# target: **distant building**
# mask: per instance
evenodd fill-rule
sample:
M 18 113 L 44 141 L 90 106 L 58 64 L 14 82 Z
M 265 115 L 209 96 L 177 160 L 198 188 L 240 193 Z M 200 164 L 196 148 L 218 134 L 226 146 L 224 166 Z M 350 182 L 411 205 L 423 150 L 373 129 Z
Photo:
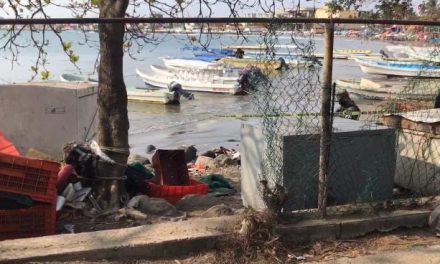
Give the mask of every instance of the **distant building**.
M 316 9 L 314 8 L 309 8 L 299 9 L 299 10 L 296 8 L 289 8 L 291 9 L 286 9 L 281 11 L 276 15 L 280 17 L 295 18 L 313 18 L 315 14 Z

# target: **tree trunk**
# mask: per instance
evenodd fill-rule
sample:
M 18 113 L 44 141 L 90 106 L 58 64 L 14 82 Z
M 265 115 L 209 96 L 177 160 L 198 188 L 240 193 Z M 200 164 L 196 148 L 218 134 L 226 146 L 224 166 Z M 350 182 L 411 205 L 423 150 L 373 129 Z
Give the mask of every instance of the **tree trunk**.
M 98 117 L 98 143 L 107 155 L 119 164 L 126 164 L 129 153 L 128 135 L 129 125 L 127 109 L 127 96 L 126 89 L 123 77 L 123 42 L 125 29 L 124 24 L 99 24 L 100 53 L 99 76 Z M 104 207 L 109 208 L 119 207 L 119 198 L 123 190 L 123 181 L 117 180 L 106 180 L 101 182 L 97 190 L 97 194 L 100 201 L 104 201 Z M 128 4 L 129 0 L 107 0 L 103 1 L 99 1 L 100 18 L 109 18 L 124 17 Z M 107 177 L 123 177 L 126 168 L 122 166 L 117 166 L 107 173 L 109 175 L 101 175 Z

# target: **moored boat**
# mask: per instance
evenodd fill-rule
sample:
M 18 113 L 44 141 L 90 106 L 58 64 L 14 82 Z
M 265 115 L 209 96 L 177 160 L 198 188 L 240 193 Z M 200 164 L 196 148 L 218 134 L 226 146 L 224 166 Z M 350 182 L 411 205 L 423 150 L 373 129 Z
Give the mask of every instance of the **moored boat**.
M 169 83 L 174 81 L 182 85 L 182 88 L 187 91 L 200 92 L 222 93 L 227 94 L 238 94 L 243 91 L 238 83 L 237 79 L 223 79 L 216 76 L 210 76 L 206 75 L 202 79 L 202 75 L 198 76 L 193 75 L 171 74 L 162 74 L 157 72 L 153 73 L 146 73 L 136 69 L 137 75 L 142 78 L 144 82 L 148 85 L 161 88 L 168 88 Z
M 228 65 L 234 68 L 240 68 L 242 69 L 247 67 L 251 67 L 251 66 L 260 68 L 263 72 L 268 73 L 272 72 L 284 66 L 295 67 L 303 67 L 308 65 L 312 62 L 304 60 L 295 60 L 285 61 L 286 65 L 283 65 L 281 60 L 248 59 L 248 58 L 243 59 L 233 58 L 227 57 L 222 59 L 217 62 L 219 64 Z
M 94 83 L 98 83 L 98 77 L 93 75 L 81 75 L 64 73 L 60 75 L 60 80 L 63 82 L 85 82 Z
M 351 79 L 347 80 L 336 80 L 337 90 L 342 90 L 344 89 L 354 96 L 359 98 L 371 100 L 382 100 L 401 99 L 432 100 L 437 94 L 437 89 L 434 83 L 423 82 L 417 82 L 420 80 L 406 80 L 386 81 L 367 79 L 363 78 L 360 80 L 355 80 Z
M 169 105 L 170 104 L 180 104 L 180 96 L 173 92 L 170 92 L 166 90 L 161 90 L 153 91 L 128 87 L 127 90 L 127 99 L 130 101 L 136 101 L 152 103 L 163 104 Z
M 155 73 L 162 75 L 174 76 L 178 76 L 182 75 L 189 79 L 205 79 L 212 75 L 213 79 L 215 75 L 219 79 L 232 81 L 236 81 L 238 78 L 241 70 L 237 69 L 231 69 L 219 66 L 215 68 L 197 69 L 196 70 L 179 68 L 180 69 L 171 69 L 163 66 L 155 65 L 150 65 L 151 70 Z
M 187 68 L 194 69 L 204 69 L 210 67 L 215 67 L 217 63 L 210 61 L 205 61 L 197 59 L 190 59 L 170 58 L 163 58 L 164 65 L 169 68 L 174 69 L 189 69 Z
M 369 60 L 362 58 L 358 57 L 354 59 L 359 65 L 361 69 L 364 73 L 371 74 L 393 76 L 418 77 L 440 77 L 440 66 L 429 63 L 411 62 L 388 61 L 382 60 Z
M 334 49 L 334 54 L 354 55 L 364 55 L 371 54 L 372 52 L 371 50 L 361 49 L 336 49 L 335 51 Z

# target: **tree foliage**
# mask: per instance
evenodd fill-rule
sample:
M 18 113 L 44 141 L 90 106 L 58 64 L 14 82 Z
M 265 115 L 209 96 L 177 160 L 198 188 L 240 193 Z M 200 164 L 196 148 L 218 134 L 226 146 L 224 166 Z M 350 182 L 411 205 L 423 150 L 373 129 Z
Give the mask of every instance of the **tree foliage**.
M 376 10 L 377 8 L 378 15 L 380 18 L 385 19 L 405 19 L 409 17 L 414 15 L 414 11 L 413 9 L 411 0 L 384 0 L 375 5 Z

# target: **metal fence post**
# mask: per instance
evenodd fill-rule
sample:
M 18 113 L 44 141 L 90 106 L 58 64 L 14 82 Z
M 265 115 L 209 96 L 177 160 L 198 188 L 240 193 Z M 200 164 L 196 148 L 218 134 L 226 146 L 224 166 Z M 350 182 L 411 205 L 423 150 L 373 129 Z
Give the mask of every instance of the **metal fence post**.
M 323 79 L 321 95 L 321 108 L 320 119 L 321 123 L 320 146 L 319 175 L 319 185 L 318 206 L 318 210 L 321 217 L 326 217 L 326 205 L 328 189 L 329 165 L 329 159 L 331 139 L 330 114 L 331 101 L 332 79 L 333 57 L 334 31 L 334 23 L 332 23 L 325 24 L 324 47 Z

